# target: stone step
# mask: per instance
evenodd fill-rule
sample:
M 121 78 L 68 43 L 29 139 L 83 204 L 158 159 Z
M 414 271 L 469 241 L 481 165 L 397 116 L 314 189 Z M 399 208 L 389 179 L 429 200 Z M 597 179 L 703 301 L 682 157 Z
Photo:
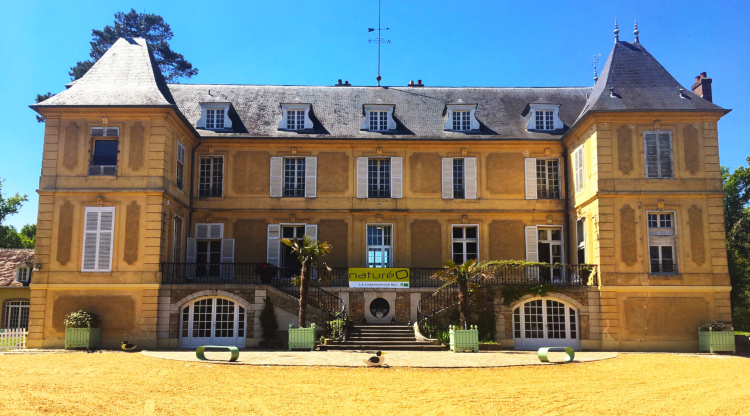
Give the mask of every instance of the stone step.
M 381 334 L 389 334 L 406 335 L 410 334 L 411 335 L 415 335 L 413 330 L 402 331 L 404 330 L 393 331 L 379 330 L 364 330 L 366 331 L 358 330 L 349 330 L 348 333 L 357 334 L 366 334 L 370 335 Z
M 350 328 L 357 329 L 371 329 L 376 328 L 381 329 L 385 328 L 386 329 L 395 329 L 408 330 L 412 330 L 414 329 L 410 326 L 406 325 L 390 325 L 388 324 L 376 325 L 372 324 L 374 325 L 351 325 Z
M 357 336 L 347 335 L 346 340 L 354 342 L 355 341 L 369 342 L 388 341 L 407 341 L 416 342 L 416 338 L 412 335 L 411 337 L 392 337 L 388 336 L 376 337 L 361 337 Z
M 388 345 L 433 345 L 427 342 L 411 341 L 412 340 L 406 341 L 402 340 L 394 341 L 380 341 L 382 340 L 374 341 L 362 341 L 348 340 L 344 341 L 328 341 L 329 345 L 343 345 L 350 344 L 365 345 L 369 347 L 383 346 Z
M 374 354 L 377 351 L 445 351 L 449 349 L 448 347 L 440 344 L 401 345 L 386 345 L 372 346 L 368 344 L 346 344 L 344 345 L 320 345 L 319 347 L 321 351 L 360 351 Z

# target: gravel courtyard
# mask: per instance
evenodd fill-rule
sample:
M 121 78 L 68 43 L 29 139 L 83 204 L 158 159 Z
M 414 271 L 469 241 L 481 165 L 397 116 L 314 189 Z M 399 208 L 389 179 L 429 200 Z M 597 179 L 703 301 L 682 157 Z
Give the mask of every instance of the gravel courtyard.
M 0 368 L 4 369 L 0 382 L 0 414 L 141 415 L 241 414 L 246 415 L 373 415 L 477 415 L 492 414 L 515 415 L 625 414 L 672 415 L 731 415 L 750 414 L 750 359 L 737 357 L 654 354 L 620 354 L 616 358 L 586 363 L 487 369 L 345 368 L 325 367 L 265 367 L 241 365 L 226 365 L 158 359 L 136 354 L 114 353 L 71 353 L 67 354 L 0 354 Z

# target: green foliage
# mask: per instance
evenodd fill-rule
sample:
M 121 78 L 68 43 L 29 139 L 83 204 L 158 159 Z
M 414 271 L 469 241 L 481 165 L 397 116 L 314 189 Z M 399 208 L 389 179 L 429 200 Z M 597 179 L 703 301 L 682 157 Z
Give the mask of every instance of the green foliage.
M 20 235 L 14 226 L 2 225 L 6 218 L 11 215 L 18 213 L 24 202 L 28 201 L 28 196 L 17 194 L 10 196 L 4 196 L 2 192 L 2 187 L 4 180 L 0 179 L 0 248 L 34 248 L 34 244 L 36 229 L 36 225 L 27 225 L 23 227 Z
M 725 226 L 727 233 L 727 250 L 728 266 L 732 288 L 731 294 L 733 321 L 735 328 L 742 330 L 750 330 L 750 192 L 750 167 L 739 167 L 731 174 L 727 168 L 722 167 L 722 178 L 724 190 L 724 204 Z M 747 160 L 750 166 L 750 156 Z
M 166 81 L 170 83 L 176 82 L 181 78 L 189 78 L 197 74 L 198 70 L 180 54 L 172 50 L 169 42 L 174 36 L 170 26 L 165 22 L 162 16 L 154 14 L 139 13 L 132 9 L 128 13 L 120 12 L 115 13 L 114 26 L 107 25 L 101 30 L 92 30 L 91 50 L 89 55 L 91 59 L 79 62 L 70 69 L 71 80 L 78 80 L 89 70 L 120 37 L 143 37 L 146 41 L 154 56 L 155 61 Z M 49 93 L 37 96 L 37 103 L 48 98 L 52 95 Z M 44 117 L 37 116 L 37 121 L 44 122 Z
M 14 195 L 7 197 L 3 196 L 2 189 L 4 181 L 3 179 L 0 179 L 0 225 L 4 222 L 7 216 L 15 214 L 19 211 L 24 202 L 28 202 L 28 195 L 21 195 L 17 193 Z
M 437 330 L 434 334 L 435 339 L 439 340 L 441 344 L 449 344 L 450 340 L 450 336 L 449 332 L 442 330 Z
M 328 320 L 329 336 L 332 339 L 338 339 L 343 338 L 346 327 L 346 320 L 341 318 L 329 321 Z
M 469 282 L 476 278 L 484 275 L 484 271 L 475 259 L 460 263 L 456 263 L 451 260 L 445 260 L 443 269 L 434 274 L 433 278 L 440 279 L 447 283 L 443 287 L 452 284 L 457 284 L 459 295 L 459 306 L 460 316 L 459 321 L 462 328 L 468 321 L 470 299 Z
M 264 306 L 259 316 L 259 321 L 260 321 L 262 337 L 264 341 L 273 341 L 277 336 L 278 327 L 279 327 L 273 304 L 270 298 L 266 297 L 264 300 Z
M 100 317 L 96 314 L 83 311 L 79 310 L 80 311 L 69 313 L 65 318 L 64 323 L 66 328 L 99 328 L 101 324 Z
M 299 281 L 300 292 L 299 299 L 299 317 L 298 321 L 300 329 L 305 327 L 310 283 L 310 278 L 312 267 L 320 264 L 323 257 L 331 251 L 331 245 L 326 242 L 320 242 L 305 234 L 302 239 L 297 239 L 291 240 L 287 238 L 281 239 L 281 242 L 288 246 L 292 249 L 292 253 L 296 254 L 302 266 Z
M 501 295 L 503 298 L 503 302 L 506 307 L 510 307 L 515 302 L 524 296 L 529 294 L 541 297 L 543 297 L 551 293 L 556 293 L 560 291 L 557 288 L 551 285 L 533 285 L 529 286 L 525 285 L 510 285 L 502 287 L 501 291 Z
M 726 326 L 723 322 L 720 322 L 716 321 L 711 323 L 700 327 L 700 331 L 724 331 Z

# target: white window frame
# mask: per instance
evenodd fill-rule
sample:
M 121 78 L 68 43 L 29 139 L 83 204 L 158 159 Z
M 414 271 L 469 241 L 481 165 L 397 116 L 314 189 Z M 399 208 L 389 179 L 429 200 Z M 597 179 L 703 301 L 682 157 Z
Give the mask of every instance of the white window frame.
M 198 198 L 207 198 L 222 197 L 224 196 L 226 175 L 226 160 L 223 155 L 218 155 L 206 154 L 199 156 L 199 165 L 198 172 L 199 176 L 198 187 L 199 188 L 198 193 Z M 221 195 L 207 195 L 205 196 L 201 195 L 201 180 L 202 170 L 201 168 L 203 159 L 213 159 L 222 158 L 222 166 Z M 214 184 L 213 165 L 213 161 L 211 164 L 210 180 L 211 188 Z
M 530 104 L 530 117 L 527 126 L 527 130 L 545 132 L 563 129 L 565 124 L 559 119 L 559 105 L 551 104 Z M 552 114 L 552 129 L 547 129 L 546 121 L 543 129 L 538 129 L 536 124 L 537 112 L 546 112 L 551 110 Z
M 446 105 L 446 117 L 443 130 L 463 133 L 479 131 L 480 125 L 475 116 L 477 105 L 453 104 Z M 454 115 L 458 113 L 468 113 L 468 126 L 464 126 L 463 121 L 460 124 L 461 129 L 455 129 L 453 123 Z
M 371 248 L 384 250 L 385 249 L 389 249 L 390 258 L 390 262 L 381 267 L 387 268 L 392 267 L 395 263 L 394 249 L 395 237 L 394 223 L 366 223 L 365 230 L 365 244 L 366 248 L 365 253 L 365 263 L 366 267 L 370 268 L 369 256 L 369 252 Z M 369 245 L 367 241 L 367 232 L 370 226 L 376 227 L 378 226 L 385 227 L 390 227 L 391 238 L 390 245 Z M 383 264 L 381 261 L 381 265 Z
M 286 129 L 289 130 L 295 131 L 304 129 L 305 121 L 304 123 L 305 114 L 305 110 L 293 109 L 286 110 L 287 114 L 286 122 Z
M 16 278 L 15 280 L 22 283 L 26 283 L 30 281 L 31 269 L 30 267 L 26 266 L 16 267 Z
M 23 328 L 28 328 L 28 323 L 30 315 L 30 300 L 10 300 L 5 303 L 5 309 L 4 322 L 2 322 L 2 328 L 10 329 Z M 12 309 L 17 309 L 18 313 L 16 314 L 17 320 L 13 326 L 11 323 Z M 20 325 L 25 316 L 26 326 Z
M 576 260 L 577 264 L 586 264 L 587 260 L 586 245 L 587 218 L 581 217 L 576 220 Z M 578 251 L 583 249 L 583 263 L 580 262 L 578 258 Z M 579 230 L 579 221 L 582 225 L 582 230 Z
M 574 177 L 575 187 L 575 193 L 581 192 L 584 188 L 585 173 L 584 162 L 584 145 L 582 143 L 574 150 L 573 155 Z
M 290 156 L 282 158 L 282 196 L 286 198 L 306 197 L 307 189 L 307 170 L 308 158 L 303 156 Z M 304 160 L 304 167 L 300 177 L 298 170 L 298 162 L 295 162 L 294 176 L 295 184 L 301 179 L 302 185 L 301 195 L 287 195 L 287 190 L 286 186 L 289 175 L 287 175 L 286 162 L 293 159 L 294 161 Z
M 175 185 L 179 190 L 184 190 L 185 174 L 185 146 L 179 141 L 177 141 L 176 159 L 175 176 Z M 183 168 L 180 171 L 179 167 Z
M 389 198 L 393 198 L 393 163 L 392 158 L 386 157 L 369 157 L 367 161 L 367 198 L 382 199 Z M 388 196 L 370 196 L 370 161 L 377 161 L 376 166 L 377 164 L 379 173 L 381 162 L 385 161 L 389 162 L 388 170 L 389 176 L 385 183 L 388 187 Z M 384 184 L 380 182 L 380 178 L 378 174 L 376 174 L 375 179 L 379 186 Z M 380 192 L 378 189 L 376 192 Z
M 645 179 L 675 179 L 675 174 L 673 136 L 671 130 L 651 130 L 649 131 L 643 131 L 642 135 L 644 170 Z M 671 169 L 671 176 L 666 177 L 662 177 L 661 173 L 662 169 L 661 162 L 661 150 L 659 146 L 659 136 L 663 134 L 669 134 L 669 153 Z M 648 157 L 647 151 L 646 134 L 656 134 L 657 158 L 657 176 L 650 176 L 650 174 L 647 157 Z
M 466 247 L 467 243 L 476 243 L 477 249 L 477 261 L 481 260 L 480 259 L 480 229 L 479 224 L 452 224 L 450 229 L 451 255 L 451 260 L 455 259 L 454 258 L 455 254 L 453 247 L 453 243 L 461 243 L 463 246 L 463 260 L 461 263 L 467 262 L 467 249 Z M 466 234 L 465 229 L 463 233 L 464 237 L 459 239 L 453 238 L 453 232 L 455 228 L 468 228 L 470 227 L 476 228 L 477 233 L 477 237 L 475 239 L 467 238 L 465 236 Z
M 665 275 L 679 274 L 679 257 L 678 244 L 677 221 L 677 214 L 675 210 L 646 210 L 646 217 L 647 254 L 649 274 L 660 275 Z M 660 268 L 663 263 L 662 252 L 661 247 L 672 247 L 672 257 L 673 271 L 669 272 L 659 271 L 653 272 L 651 264 L 651 255 L 650 250 L 652 246 L 659 246 L 659 260 Z M 671 227 L 661 227 L 661 219 L 659 216 L 665 214 L 670 215 Z M 649 215 L 657 215 L 658 227 L 649 227 Z
M 116 212 L 115 207 L 85 207 L 83 223 L 83 232 L 81 258 L 81 273 L 110 272 L 112 271 L 112 260 L 114 249 L 114 240 L 116 216 Z M 90 231 L 86 231 L 86 218 L 89 212 L 99 212 L 98 218 L 96 236 L 96 249 L 94 255 L 96 267 L 93 269 L 84 269 L 86 236 L 87 233 L 93 233 Z M 110 233 L 108 267 L 104 268 L 99 268 L 99 251 L 101 243 L 101 214 L 105 212 L 112 212 L 112 229 Z
M 201 117 L 197 123 L 197 127 L 209 130 L 226 130 L 232 128 L 232 122 L 229 116 L 230 106 L 230 102 L 202 102 L 200 103 L 202 111 Z M 215 112 L 213 117 L 214 123 L 209 125 L 208 121 L 208 110 L 223 110 L 222 127 L 217 127 Z
M 364 108 L 365 116 L 361 126 L 361 130 L 376 132 L 380 133 L 387 132 L 391 132 L 396 130 L 396 124 L 393 118 L 393 114 L 395 109 L 395 105 L 365 105 Z M 371 114 L 374 112 L 386 112 L 386 129 L 381 129 L 380 121 L 379 119 L 377 125 L 378 129 L 375 130 L 371 129 Z
M 313 126 L 312 120 L 310 118 L 311 104 L 302 104 L 295 103 L 291 104 L 281 104 L 282 113 L 282 117 L 278 125 L 278 130 L 287 131 L 298 132 L 312 130 Z M 291 127 L 289 123 L 291 120 L 289 119 L 290 111 L 298 112 L 299 111 L 303 111 L 302 124 L 294 123 Z
M 537 195 L 536 199 L 550 199 L 554 200 L 562 198 L 562 173 L 561 168 L 562 164 L 559 158 L 536 158 L 535 166 L 536 186 Z M 550 180 L 550 168 L 550 162 L 557 162 L 557 184 L 554 188 L 549 184 Z M 540 181 L 541 178 L 545 182 L 548 195 L 556 191 L 558 197 L 540 197 L 539 195 L 542 191 Z M 543 161 L 545 165 L 545 177 L 540 178 L 539 173 L 536 167 L 540 161 Z
M 213 130 L 224 130 L 224 124 L 225 108 L 206 108 L 206 128 Z

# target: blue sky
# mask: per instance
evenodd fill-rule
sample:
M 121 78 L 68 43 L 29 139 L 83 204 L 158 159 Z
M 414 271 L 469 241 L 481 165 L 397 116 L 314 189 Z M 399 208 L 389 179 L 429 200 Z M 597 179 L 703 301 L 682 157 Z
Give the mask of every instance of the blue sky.
M 591 55 L 601 54 L 602 65 L 612 47 L 614 18 L 620 22 L 621 40 L 633 40 L 633 17 L 638 19 L 642 44 L 688 89 L 697 74 L 705 70 L 713 80 L 714 102 L 733 111 L 719 123 L 721 164 L 733 168 L 744 164 L 750 150 L 741 121 L 750 118 L 750 27 L 747 22 L 750 4 L 740 1 L 689 2 L 679 1 L 602 1 L 592 2 L 535 0 L 531 2 L 433 0 L 428 2 L 384 0 L 382 22 L 392 43 L 383 47 L 383 85 L 404 85 L 420 78 L 428 86 L 592 86 Z M 6 222 L 17 227 L 36 221 L 38 181 L 41 167 L 43 125 L 36 122 L 33 111 L 27 107 L 38 93 L 61 91 L 69 80 L 68 68 L 89 56 L 91 31 L 113 23 L 114 12 L 134 9 L 162 15 L 176 33 L 171 45 L 199 69 L 199 75 L 183 82 L 206 83 L 328 85 L 341 78 L 357 85 L 374 85 L 378 50 L 368 42 L 367 28 L 377 26 L 377 0 L 304 1 L 300 0 L 227 2 L 223 1 L 111 1 L 41 2 L 27 1 L 0 4 L 0 56 L 7 71 L 0 78 L 0 144 L 0 177 L 7 179 L 2 192 L 28 193 L 29 202 Z

